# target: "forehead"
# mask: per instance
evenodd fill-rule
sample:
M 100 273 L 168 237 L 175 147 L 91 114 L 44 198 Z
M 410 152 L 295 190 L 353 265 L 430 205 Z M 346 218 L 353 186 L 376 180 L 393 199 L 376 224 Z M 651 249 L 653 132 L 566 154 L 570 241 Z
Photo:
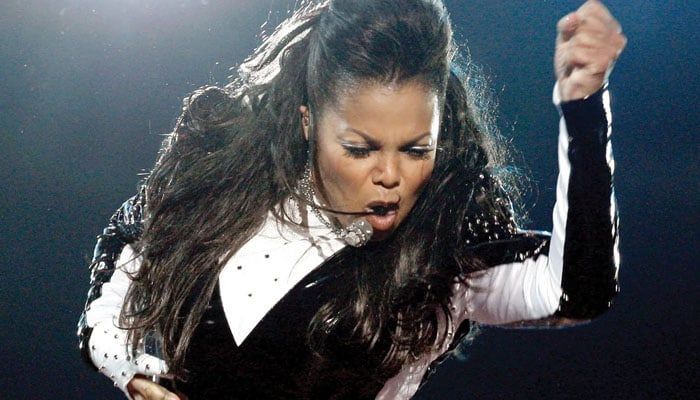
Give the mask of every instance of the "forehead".
M 362 84 L 342 92 L 335 104 L 323 113 L 327 122 L 337 126 L 342 129 L 348 128 L 359 129 L 373 136 L 387 138 L 408 136 L 437 130 L 435 126 L 440 117 L 439 112 L 439 102 L 437 94 L 420 83 L 413 81 L 401 84 L 390 84 L 368 83 Z

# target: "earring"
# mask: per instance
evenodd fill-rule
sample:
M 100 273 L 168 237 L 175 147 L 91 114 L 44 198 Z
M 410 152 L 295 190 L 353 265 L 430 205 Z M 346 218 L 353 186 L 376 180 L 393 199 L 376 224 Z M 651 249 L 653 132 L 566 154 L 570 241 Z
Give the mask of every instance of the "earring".
M 309 126 L 310 122 L 310 119 L 308 115 L 304 115 L 302 119 L 302 122 L 304 126 Z

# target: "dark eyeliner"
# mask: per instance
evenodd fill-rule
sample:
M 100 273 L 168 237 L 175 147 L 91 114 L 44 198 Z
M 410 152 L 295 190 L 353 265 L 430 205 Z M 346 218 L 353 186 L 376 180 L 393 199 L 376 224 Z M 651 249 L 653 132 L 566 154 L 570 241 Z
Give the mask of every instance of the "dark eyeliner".
M 406 153 L 411 157 L 417 159 L 425 159 L 429 158 L 430 154 L 433 149 L 430 147 L 410 147 L 404 150 L 405 154 Z
M 359 146 L 355 146 L 346 144 L 342 144 L 342 146 L 345 151 L 345 155 L 354 158 L 363 158 L 367 157 L 372 149 L 370 148 Z

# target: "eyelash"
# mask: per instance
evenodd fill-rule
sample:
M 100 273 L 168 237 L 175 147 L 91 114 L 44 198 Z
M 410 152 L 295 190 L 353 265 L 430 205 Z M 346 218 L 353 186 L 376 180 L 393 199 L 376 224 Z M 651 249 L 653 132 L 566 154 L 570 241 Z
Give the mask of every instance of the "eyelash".
M 361 147 L 347 146 L 343 146 L 346 155 L 352 158 L 356 158 L 359 159 L 368 157 L 370 152 L 373 149 Z
M 360 159 L 368 157 L 374 149 L 370 148 L 350 146 L 343 146 L 346 156 L 353 158 Z M 430 155 L 431 149 L 417 148 L 409 148 L 403 151 L 414 159 L 422 160 L 424 159 L 428 159 Z
M 430 157 L 431 149 L 423 148 L 410 148 L 406 150 L 406 152 L 411 157 L 415 159 L 427 159 Z

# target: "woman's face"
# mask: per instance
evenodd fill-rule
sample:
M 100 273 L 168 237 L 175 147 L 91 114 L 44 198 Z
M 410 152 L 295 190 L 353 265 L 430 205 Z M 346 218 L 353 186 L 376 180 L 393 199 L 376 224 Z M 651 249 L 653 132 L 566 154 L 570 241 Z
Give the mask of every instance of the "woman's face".
M 363 85 L 341 98 L 337 106 L 323 110 L 317 123 L 317 165 L 320 176 L 313 176 L 317 189 L 326 205 L 333 209 L 343 211 L 368 211 L 380 205 L 389 211 L 384 215 L 373 215 L 365 217 L 374 229 L 373 240 L 382 240 L 392 233 L 407 216 L 433 171 L 440 123 L 440 112 L 437 94 L 427 90 L 420 83 L 410 82 L 400 86 L 372 84 Z M 341 223 L 348 226 L 353 216 L 337 216 Z M 308 110 L 303 105 L 300 110 L 304 115 Z M 308 129 L 305 125 L 304 132 L 308 140 Z

